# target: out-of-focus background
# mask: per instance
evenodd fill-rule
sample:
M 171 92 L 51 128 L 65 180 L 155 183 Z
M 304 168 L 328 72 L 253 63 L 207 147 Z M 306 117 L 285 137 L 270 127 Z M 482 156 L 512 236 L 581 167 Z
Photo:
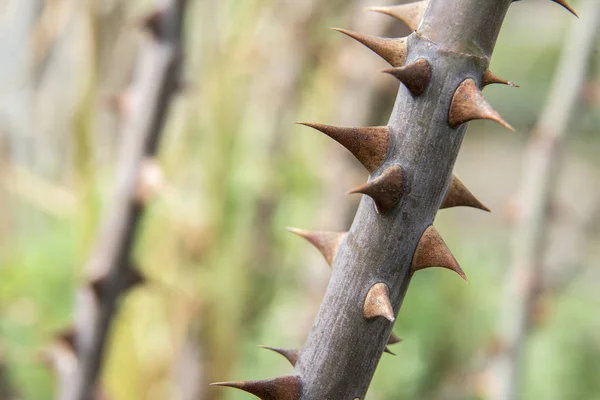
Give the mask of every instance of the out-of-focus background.
M 284 230 L 287 225 L 316 230 L 345 230 L 350 226 L 358 199 L 344 193 L 368 177 L 347 152 L 325 136 L 292 123 L 301 120 L 341 125 L 385 125 L 399 85 L 393 78 L 377 72 L 388 65 L 355 42 L 329 29 L 332 25 L 375 35 L 398 36 L 411 33 L 404 24 L 363 8 L 383 3 L 370 0 L 193 0 L 188 6 L 185 29 L 185 87 L 172 106 L 159 155 L 165 182 L 159 196 L 148 208 L 134 255 L 149 281 L 122 298 L 101 381 L 113 400 L 247 399 L 244 393 L 206 386 L 213 381 L 266 378 L 292 372 L 283 358 L 255 346 L 299 347 L 305 342 L 331 273 L 316 250 Z M 153 9 L 151 0 L 1 0 L 0 5 L 0 400 L 43 400 L 53 398 L 56 389 L 53 371 L 44 362 L 44 350 L 73 322 L 76 290 L 115 182 L 115 162 L 121 140 L 119 126 L 127 102 L 115 96 L 129 85 L 140 42 L 139 17 Z M 520 90 L 498 85 L 486 88 L 486 98 L 517 129 L 515 134 L 488 122 L 472 122 L 455 170 L 475 194 L 494 211 L 490 214 L 470 209 L 442 210 L 435 223 L 471 280 L 469 285 L 445 270 L 428 270 L 415 275 L 394 330 L 404 341 L 392 349 L 398 356 L 382 356 L 368 399 L 484 399 L 487 393 L 486 359 L 497 350 L 497 340 L 515 222 L 520 214 L 514 200 L 523 172 L 523 152 L 550 88 L 566 33 L 577 20 L 550 1 L 526 0 L 511 6 L 490 67 L 496 74 L 522 85 Z M 600 59 L 596 49 L 564 143 L 565 159 L 557 177 L 559 190 L 552 202 L 551 241 L 543 257 L 560 288 L 543 297 L 525 348 L 522 399 L 600 400 L 600 258 L 598 235 L 600 220 Z

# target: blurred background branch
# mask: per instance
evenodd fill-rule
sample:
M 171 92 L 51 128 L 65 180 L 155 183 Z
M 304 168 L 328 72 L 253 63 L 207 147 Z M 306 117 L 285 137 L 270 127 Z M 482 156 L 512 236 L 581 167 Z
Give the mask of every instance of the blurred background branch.
M 513 400 L 521 397 L 523 375 L 524 353 L 529 335 L 544 313 L 543 307 L 549 307 L 547 296 L 551 295 L 547 286 L 556 272 L 547 267 L 548 255 L 552 252 L 551 247 L 557 245 L 548 239 L 552 222 L 561 212 L 562 204 L 557 207 L 557 187 L 563 175 L 564 150 L 570 123 L 575 114 L 577 104 L 581 97 L 584 85 L 588 79 L 591 58 L 598 41 L 597 33 L 600 25 L 600 3 L 594 0 L 584 0 L 580 6 L 582 20 L 572 22 L 572 28 L 564 43 L 560 62 L 554 77 L 553 84 L 538 122 L 532 130 L 531 137 L 524 156 L 522 182 L 516 211 L 518 222 L 516 226 L 512 252 L 512 263 L 508 271 L 508 286 L 503 309 L 497 348 L 490 362 L 491 385 L 490 398 L 496 400 Z M 591 234 L 584 223 L 574 222 L 583 233 L 578 239 L 585 244 Z M 586 254 L 580 246 L 563 247 L 563 251 Z M 586 202 L 579 200 L 571 206 L 582 211 Z M 565 263 L 558 270 L 573 269 L 572 265 Z M 595 211 L 588 208 L 585 212 L 594 217 Z M 567 217 L 561 214 L 558 218 L 575 219 L 572 214 Z

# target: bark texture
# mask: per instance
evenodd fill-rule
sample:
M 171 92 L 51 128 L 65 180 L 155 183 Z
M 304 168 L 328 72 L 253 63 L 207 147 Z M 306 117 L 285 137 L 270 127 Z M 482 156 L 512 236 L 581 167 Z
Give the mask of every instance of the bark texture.
M 400 88 L 394 110 L 389 122 L 392 141 L 386 162 L 370 176 L 373 180 L 389 167 L 397 165 L 403 169 L 407 186 L 398 205 L 387 215 L 378 214 L 370 197 L 363 198 L 349 233 L 339 250 L 334 264 L 332 277 L 316 321 L 296 365 L 296 372 L 303 382 L 302 399 L 363 399 L 393 327 L 384 317 L 371 321 L 363 317 L 363 304 L 370 287 L 381 282 L 389 286 L 391 302 L 397 316 L 410 281 L 413 255 L 423 233 L 431 225 L 451 182 L 453 168 L 467 125 L 452 129 L 448 122 L 450 105 L 457 87 L 468 77 L 481 84 L 483 74 L 489 63 L 493 47 L 511 0 L 496 0 L 483 3 L 476 0 L 432 0 L 419 29 L 408 37 L 407 65 L 423 57 L 432 64 L 432 79 L 424 94 L 415 98 L 404 86 Z

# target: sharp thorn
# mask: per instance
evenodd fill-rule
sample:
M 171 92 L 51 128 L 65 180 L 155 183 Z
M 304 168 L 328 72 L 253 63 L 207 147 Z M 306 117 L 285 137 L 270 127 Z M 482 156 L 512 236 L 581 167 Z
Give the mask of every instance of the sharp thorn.
M 364 166 L 371 173 L 381 166 L 385 159 L 389 150 L 390 144 L 390 132 L 388 128 L 384 126 L 378 127 L 339 127 L 315 123 L 303 122 L 296 123 L 313 128 L 327 135 L 339 143 L 351 152 Z
M 491 71 L 488 68 L 484 73 L 482 81 L 482 85 L 483 87 L 487 86 L 491 84 L 502 84 L 507 85 L 513 87 L 519 87 L 521 86 L 517 85 L 510 81 L 501 78 L 496 75 Z
M 578 18 L 579 18 L 579 16 L 575 10 L 568 4 L 566 0 L 551 0 L 554 2 L 560 5 L 570 12 L 571 13 Z
M 384 352 L 394 356 L 395 356 L 397 355 L 393 352 L 386 346 L 384 350 Z
M 342 33 L 358 41 L 376 53 L 394 67 L 399 67 L 404 65 L 407 55 L 407 43 L 406 38 L 385 38 L 369 36 L 339 28 L 331 28 L 334 30 Z
M 270 350 L 275 352 L 283 356 L 289 361 L 292 366 L 296 366 L 295 365 L 300 355 L 301 350 L 299 349 L 288 349 L 272 347 L 268 346 L 260 345 L 258 347 Z
M 393 345 L 399 343 L 403 341 L 404 340 L 393 333 L 395 332 L 392 332 L 388 340 L 388 345 Z
M 302 392 L 302 384 L 301 379 L 297 376 L 286 376 L 267 380 L 255 381 L 221 382 L 209 384 L 212 386 L 219 386 L 230 387 L 250 393 L 263 400 L 299 400 Z
M 490 212 L 491 210 L 477 199 L 472 193 L 462 182 L 456 175 L 453 175 L 452 180 L 445 199 L 440 209 L 462 206 L 471 207 Z
M 566 0 L 550 0 L 560 5 L 568 11 L 578 18 L 579 18 L 579 16 L 572 7 L 568 4 Z M 513 2 L 519 1 L 521 0 L 513 0 Z
M 382 70 L 381 72 L 389 74 L 394 76 L 403 83 L 413 96 L 419 96 L 426 90 L 431 80 L 432 72 L 431 64 L 426 59 L 419 59 L 413 63 L 405 66 Z
M 441 237 L 439 233 L 433 226 L 429 226 L 425 231 L 419 242 L 413 257 L 412 264 L 412 273 L 415 273 L 416 271 L 432 267 L 440 267 L 452 270 L 464 279 L 468 284 L 468 279 L 449 249 Z
M 322 232 L 324 231 L 315 232 L 296 228 L 288 227 L 287 230 L 295 234 L 304 238 L 312 244 L 319 250 L 326 260 L 329 266 L 333 267 L 334 262 L 340 246 L 348 233 L 346 232 Z
M 371 287 L 364 302 L 363 314 L 366 319 L 372 319 L 380 317 L 384 317 L 391 322 L 394 322 L 395 318 L 389 295 L 389 289 L 387 285 L 383 283 L 377 283 Z
M 420 1 L 416 2 L 393 6 L 373 7 L 366 8 L 368 10 L 377 12 L 391 16 L 406 23 L 412 31 L 417 30 L 423 18 L 424 13 L 428 4 L 428 1 Z
M 404 191 L 405 183 L 404 174 L 400 166 L 392 166 L 384 171 L 381 175 L 358 187 L 348 192 L 350 194 L 354 194 L 359 193 L 367 195 L 372 198 L 379 213 L 385 214 L 391 211 L 399 202 Z
M 449 113 L 449 123 L 452 128 L 456 128 L 467 122 L 478 119 L 486 119 L 498 122 L 507 129 L 514 130 L 491 106 L 485 99 L 481 91 L 474 80 L 469 78 L 462 82 L 457 89 L 453 97 Z

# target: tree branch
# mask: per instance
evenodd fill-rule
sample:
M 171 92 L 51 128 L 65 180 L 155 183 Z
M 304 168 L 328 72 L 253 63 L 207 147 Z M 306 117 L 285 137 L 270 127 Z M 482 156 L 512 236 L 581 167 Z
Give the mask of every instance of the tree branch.
M 102 367 L 107 337 L 116 313 L 120 296 L 143 278 L 133 265 L 132 251 L 141 218 L 152 190 L 152 182 L 157 172 L 156 163 L 152 160 L 156 154 L 167 117 L 169 106 L 180 85 L 182 57 L 182 27 L 186 0 L 171 0 L 168 4 L 151 15 L 145 23 L 152 36 L 152 40 L 147 40 L 142 49 L 133 83 L 127 95 L 128 105 L 122 132 L 123 141 L 117 171 L 117 181 L 113 199 L 93 252 L 86 266 L 88 282 L 78 295 L 77 302 L 76 329 L 77 357 L 78 364 L 75 376 L 60 397 L 65 400 L 92 400 L 98 391 L 97 383 Z

